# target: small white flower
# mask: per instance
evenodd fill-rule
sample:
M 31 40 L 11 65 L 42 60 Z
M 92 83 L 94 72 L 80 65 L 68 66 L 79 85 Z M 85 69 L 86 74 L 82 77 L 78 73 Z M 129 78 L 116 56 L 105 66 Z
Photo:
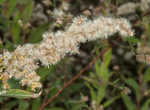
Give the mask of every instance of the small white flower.
M 26 44 L 22 46 L 18 46 L 13 52 L 8 52 L 6 49 L 1 56 L 0 54 L 0 64 L 4 69 L 5 70 L 0 70 L 0 72 L 3 76 L 2 81 L 5 88 L 9 87 L 7 84 L 7 80 L 12 77 L 13 77 L 19 80 L 22 86 L 26 85 L 31 87 L 33 91 L 36 88 L 41 88 L 42 86 L 40 82 L 40 78 L 36 73 L 35 71 L 38 67 L 38 63 L 37 65 L 36 60 L 40 60 L 40 61 L 43 65 L 48 66 L 52 64 L 55 64 L 65 57 L 65 55 L 69 53 L 71 54 L 75 54 L 79 53 L 79 45 L 80 43 L 84 43 L 88 41 L 92 41 L 98 39 L 103 39 L 107 38 L 117 32 L 119 32 L 122 36 L 126 37 L 127 36 L 133 36 L 134 33 L 129 22 L 125 19 L 121 18 L 121 19 L 112 18 L 104 17 L 101 16 L 93 21 L 86 18 L 82 16 L 79 16 L 74 19 L 72 24 L 64 31 L 59 31 L 55 33 L 51 32 L 47 32 L 43 34 L 43 39 L 40 43 L 36 44 Z M 59 15 L 61 15 L 61 12 L 57 12 L 57 9 L 56 12 Z

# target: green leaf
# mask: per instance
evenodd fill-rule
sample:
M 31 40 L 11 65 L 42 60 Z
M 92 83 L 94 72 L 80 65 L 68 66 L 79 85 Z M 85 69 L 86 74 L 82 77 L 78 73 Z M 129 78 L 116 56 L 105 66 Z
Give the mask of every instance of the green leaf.
M 44 81 L 48 75 L 52 74 L 54 72 L 55 68 L 56 67 L 52 65 L 50 66 L 48 67 L 50 68 L 46 67 L 41 67 L 38 69 L 37 70 L 38 75 L 40 76 L 41 81 Z
M 107 50 L 107 51 L 104 55 L 104 63 L 107 68 L 110 63 L 112 54 L 112 50 L 111 49 Z
M 109 106 L 119 98 L 121 97 L 119 96 L 115 96 L 117 97 L 114 97 L 110 99 L 106 100 L 107 101 L 103 104 L 103 108 L 105 108 Z
M 88 82 L 92 84 L 94 86 L 92 87 L 99 88 L 99 82 L 100 81 L 96 80 L 90 76 L 90 77 L 83 76 L 83 79 Z M 94 74 L 93 72 L 92 74 Z
M 148 101 L 147 99 L 143 105 L 142 104 L 141 110 L 148 110 L 149 108 L 150 103 L 150 99 L 148 99 Z
M 97 99 L 96 92 L 97 91 L 93 91 L 95 90 L 90 86 L 90 84 L 86 82 L 87 83 L 85 83 L 88 88 L 90 89 L 90 93 L 92 100 L 96 100 Z
M 96 101 L 97 105 L 99 105 L 103 99 L 105 95 L 106 90 L 105 92 L 106 88 L 105 86 L 102 86 L 98 88 L 97 98 Z
M 96 74 L 105 82 L 107 82 L 110 75 L 108 71 L 108 67 L 110 63 L 112 54 L 112 50 L 110 49 L 104 54 L 104 58 L 103 61 L 99 67 L 97 63 L 95 67 L 96 69 Z
M 8 3 L 8 18 L 11 16 L 16 6 L 18 0 L 9 0 Z
M 83 106 L 85 108 L 88 106 L 86 104 L 82 103 L 76 103 L 76 104 L 72 106 L 71 110 L 83 110 Z
M 71 86 L 67 88 L 68 90 L 67 94 L 66 92 L 63 92 L 62 95 L 66 96 L 64 95 L 65 93 L 68 97 L 68 94 L 72 94 L 78 92 L 82 87 L 83 89 L 84 85 L 80 85 L 82 84 L 77 82 L 71 85 Z M 63 95 L 63 93 L 64 93 L 64 94 Z
M 23 11 L 23 22 L 26 23 L 27 23 L 31 16 L 33 8 L 33 1 L 32 0 L 28 0 L 26 4 L 26 6 Z
M 36 98 L 36 100 L 32 100 L 32 110 L 38 110 L 40 108 L 41 102 L 40 103 L 41 99 L 40 98 Z
M 7 105 L 4 105 L 2 110 L 12 110 L 14 106 L 16 106 L 18 103 L 18 101 L 14 100 L 13 101 L 9 101 L 8 100 Z
M 31 30 L 30 35 L 28 41 L 32 43 L 36 43 L 42 40 L 42 34 L 48 29 L 49 23 L 45 23 L 47 24 L 43 24 L 38 27 Z
M 19 81 L 15 80 L 17 79 L 12 78 L 7 81 L 7 82 L 10 87 L 11 88 L 20 89 L 21 86 L 20 85 Z
M 126 37 L 124 40 L 128 42 L 129 42 L 130 45 L 133 45 L 138 43 L 139 42 L 141 41 L 137 38 L 135 37 Z
M 134 89 L 134 91 L 136 95 L 137 96 L 138 96 L 138 92 L 139 88 L 138 84 L 134 79 L 130 78 L 126 79 L 125 78 L 125 82 Z
M 144 75 L 143 79 L 145 83 L 149 82 L 150 80 L 150 68 L 148 68 L 144 74 Z
M 9 50 L 9 51 L 13 51 L 14 50 L 14 46 L 13 43 L 8 40 L 6 42 L 5 48 Z
M 19 24 L 18 21 L 20 18 L 20 14 L 21 13 L 17 12 L 15 17 L 13 21 L 12 27 L 11 28 L 11 32 L 13 39 L 14 43 L 16 44 L 20 42 L 20 35 L 21 29 Z
M 15 44 L 19 43 L 20 39 L 20 25 L 19 27 L 18 23 L 14 23 L 14 24 L 11 31 L 12 32 L 13 40 Z
M 135 107 L 130 98 L 130 97 L 124 94 L 121 95 L 123 96 L 121 96 L 124 103 L 127 109 L 128 110 L 135 110 Z
M 9 21 L 2 16 L 0 14 L 0 30 L 5 32 L 8 31 L 8 27 Z
M 4 1 L 6 0 L 0 0 L 0 6 Z
M 41 93 L 38 94 L 26 91 L 18 89 L 8 89 L 10 90 L 6 90 L 0 91 L 0 96 L 4 96 L 17 98 L 21 99 L 28 98 L 34 98 L 38 97 Z
M 23 100 L 20 100 L 18 101 L 19 105 L 19 109 L 17 110 L 27 110 L 28 106 L 29 108 L 29 103 L 27 101 Z
M 100 80 L 95 77 L 91 78 L 88 78 L 84 77 L 88 82 L 86 84 L 89 89 L 90 89 L 90 93 L 91 95 L 92 101 L 96 101 L 96 106 L 98 106 L 101 102 L 105 96 L 105 92 L 107 91 L 105 91 L 108 84 L 108 81 L 111 74 L 110 73 L 108 70 L 108 67 L 110 63 L 112 54 L 112 50 L 110 49 L 106 51 L 104 55 L 103 61 L 100 65 L 98 61 L 95 63 L 96 75 L 103 81 L 98 81 Z M 89 81 L 91 84 L 91 85 L 88 83 Z M 96 92 L 95 90 L 96 88 Z

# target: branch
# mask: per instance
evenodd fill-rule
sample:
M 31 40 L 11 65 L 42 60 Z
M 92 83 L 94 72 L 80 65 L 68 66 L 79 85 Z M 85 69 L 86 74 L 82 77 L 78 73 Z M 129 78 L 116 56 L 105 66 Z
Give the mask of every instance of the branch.
M 85 66 L 79 73 L 66 83 L 64 83 L 63 87 L 59 89 L 57 93 L 49 98 L 48 100 L 44 101 L 42 105 L 41 105 L 39 110 L 42 110 L 50 103 L 58 96 L 60 95 L 58 94 L 61 94 L 65 88 L 67 88 L 69 86 L 75 81 L 87 70 L 89 69 L 87 68 L 90 68 L 97 60 L 103 53 L 101 54 L 95 58 L 92 59 L 92 61 L 90 61 L 90 63 Z

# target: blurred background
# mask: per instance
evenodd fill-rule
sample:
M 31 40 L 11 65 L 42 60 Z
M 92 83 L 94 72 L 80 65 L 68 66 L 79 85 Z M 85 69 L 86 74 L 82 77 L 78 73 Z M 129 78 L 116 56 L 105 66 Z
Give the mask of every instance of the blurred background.
M 35 99 L 29 98 L 25 99 L 6 97 L 0 96 L 0 110 L 39 110 L 40 106 L 52 96 L 56 94 L 59 89 L 67 82 L 80 72 L 87 65 L 95 58 L 97 58 L 93 65 L 88 68 L 76 81 L 66 88 L 49 104 L 42 110 L 150 110 L 150 70 L 149 66 L 150 62 L 150 11 L 150 0 L 0 0 L 0 53 L 2 54 L 5 49 L 12 51 L 19 45 L 23 45 L 26 43 L 39 43 L 42 39 L 42 34 L 47 31 L 57 32 L 59 30 L 65 30 L 71 23 L 73 18 L 82 15 L 92 20 L 100 16 L 114 17 L 118 18 L 123 17 L 130 21 L 135 32 L 134 38 L 121 38 L 118 33 L 104 40 L 97 40 L 80 45 L 80 55 L 68 55 L 56 65 L 52 65 L 48 68 L 41 65 L 37 72 L 40 75 L 43 86 L 43 92 L 41 96 Z M 27 89 L 22 87 L 21 88 L 17 80 L 10 80 L 10 85 L 14 88 Z M 2 90 L 0 82 L 0 90 Z

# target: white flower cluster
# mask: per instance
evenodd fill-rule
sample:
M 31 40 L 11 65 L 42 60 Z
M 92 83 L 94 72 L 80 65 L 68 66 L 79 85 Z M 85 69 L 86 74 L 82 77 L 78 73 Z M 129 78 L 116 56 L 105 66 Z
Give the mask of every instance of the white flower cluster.
M 47 66 L 53 64 L 55 64 L 63 58 L 68 53 L 72 54 L 79 53 L 78 47 L 79 48 L 79 43 L 84 43 L 88 41 L 95 40 L 99 38 L 103 39 L 117 32 L 119 32 L 121 36 L 133 36 L 134 32 L 132 31 L 130 23 L 125 19 L 121 18 L 117 19 L 113 18 L 103 17 L 102 16 L 94 20 L 93 21 L 81 16 L 79 16 L 73 20 L 73 22 L 70 26 L 66 31 L 59 31 L 55 33 L 51 32 L 47 32 L 43 34 L 43 39 L 40 43 L 36 44 L 26 44 L 22 46 L 18 46 L 13 52 L 4 51 L 2 55 L 0 55 L 0 72 L 1 76 L 0 78 L 2 81 L 4 89 L 10 88 L 9 87 L 7 83 L 7 80 L 13 77 L 16 79 L 20 80 L 21 85 L 24 86 L 24 85 L 31 86 L 32 90 L 35 90 L 35 88 L 41 88 L 40 79 L 40 77 L 36 74 L 35 70 L 39 67 L 36 61 L 39 60 L 43 65 Z
M 33 46 L 35 45 L 30 44 L 26 44 L 23 46 L 18 46 L 15 50 L 14 52 L 5 51 L 4 50 L 3 55 L 0 56 L 0 61 L 1 59 L 0 65 L 1 81 L 2 79 L 3 87 L 4 89 L 8 89 L 9 87 L 8 83 L 7 85 L 7 80 L 13 77 L 16 79 L 20 80 L 20 82 L 22 85 L 23 86 L 25 85 L 30 86 L 32 87 L 32 91 L 33 90 L 38 87 L 41 88 L 41 86 L 40 81 L 39 83 L 40 77 L 36 74 L 35 70 L 39 67 L 38 66 L 35 61 L 34 53 Z

